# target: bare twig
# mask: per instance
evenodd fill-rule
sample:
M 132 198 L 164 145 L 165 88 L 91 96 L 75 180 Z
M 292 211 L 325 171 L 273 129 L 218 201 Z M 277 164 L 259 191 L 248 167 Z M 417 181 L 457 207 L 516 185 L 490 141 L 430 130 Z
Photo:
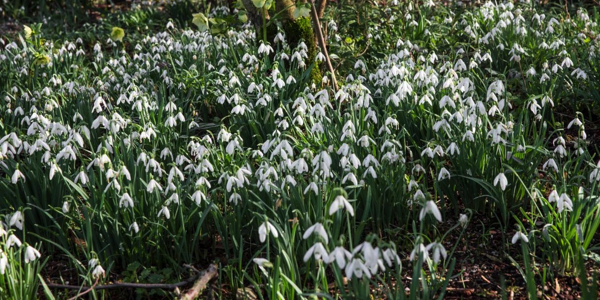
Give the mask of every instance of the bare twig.
M 88 291 L 92 289 L 99 290 L 109 289 L 128 288 L 155 289 L 173 289 L 187 285 L 194 282 L 194 281 L 203 274 L 198 274 L 183 281 L 171 284 L 156 284 L 134 283 L 126 283 L 120 282 L 107 285 L 94 285 L 89 287 L 74 285 L 55 284 L 49 283 L 46 285 L 50 288 L 59 289 L 68 289 L 77 290 Z M 205 272 L 209 272 L 213 266 L 212 264 Z
M 326 64 L 331 74 L 334 89 L 336 92 L 338 88 L 337 79 L 336 81 L 335 71 L 332 66 L 330 58 L 327 51 L 325 40 L 324 40 L 322 28 L 319 19 L 318 13 L 316 9 L 314 0 L 310 0 L 311 2 L 311 17 L 312 17 L 317 35 L 317 39 L 320 45 L 321 50 L 322 50 L 326 60 Z
M 79 293 L 75 296 L 69 299 L 70 300 L 74 300 L 90 292 L 96 287 L 99 282 L 100 277 L 98 276 L 96 279 L 95 283 L 88 289 L 80 293 Z
M 209 268 L 204 273 L 194 284 L 192 288 L 186 293 L 182 295 L 180 299 L 185 300 L 192 300 L 197 298 L 202 292 L 206 287 L 209 282 L 217 275 L 217 267 L 215 264 L 211 264 Z

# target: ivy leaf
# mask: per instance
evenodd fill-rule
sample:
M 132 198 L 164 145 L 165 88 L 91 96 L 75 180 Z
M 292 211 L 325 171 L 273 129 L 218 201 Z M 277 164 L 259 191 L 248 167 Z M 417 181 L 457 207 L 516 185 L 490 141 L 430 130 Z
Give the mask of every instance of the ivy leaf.
M 25 38 L 28 39 L 30 39 L 33 32 L 33 31 L 29 26 L 25 25 L 24 26 Z
M 123 39 L 125 35 L 125 33 L 123 29 L 119 27 L 113 27 L 111 32 L 110 37 L 113 41 L 118 41 L 122 42 Z
M 252 4 L 253 3 L 255 7 L 260 8 L 264 7 L 266 3 L 267 0 L 252 0 Z
M 238 13 L 238 17 L 239 21 L 243 22 L 241 23 L 246 23 L 248 21 L 248 17 L 246 11 L 244 10 L 240 10 Z
M 304 3 L 302 4 L 297 6 L 293 13 L 293 16 L 295 19 L 303 17 L 309 17 L 310 13 L 311 5 L 308 3 Z
M 202 13 L 195 13 L 197 14 L 193 14 L 193 18 L 192 23 L 193 23 L 197 26 L 200 31 L 205 31 L 209 29 L 208 20 L 208 18 Z

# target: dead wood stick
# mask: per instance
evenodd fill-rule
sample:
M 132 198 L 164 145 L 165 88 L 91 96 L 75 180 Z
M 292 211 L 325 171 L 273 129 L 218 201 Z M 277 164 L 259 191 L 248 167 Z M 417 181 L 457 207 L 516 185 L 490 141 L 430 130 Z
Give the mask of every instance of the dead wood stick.
M 100 290 L 108 289 L 129 288 L 154 289 L 173 289 L 187 285 L 194 282 L 202 274 L 199 274 L 177 283 L 169 284 L 156 284 L 134 283 L 126 283 L 122 282 L 114 283 L 106 285 L 99 285 L 90 287 L 75 285 L 56 284 L 50 283 L 46 284 L 49 288 L 60 289 L 68 289 L 86 291 L 91 289 Z M 206 272 L 211 269 L 209 268 Z
M 204 274 L 195 282 L 193 286 L 188 292 L 183 294 L 180 299 L 183 300 L 192 300 L 197 298 L 202 292 L 206 287 L 209 282 L 217 275 L 217 267 L 215 264 L 211 264 Z
M 98 276 L 96 279 L 95 283 L 88 289 L 79 293 L 75 296 L 69 299 L 70 300 L 74 300 L 90 292 L 98 285 L 100 277 Z
M 334 70 L 332 66 L 330 58 L 327 50 L 325 41 L 323 35 L 322 29 L 319 18 L 318 13 L 315 6 L 315 1 L 311 0 L 311 16 L 314 23 L 318 41 L 320 45 L 321 50 L 322 50 L 326 60 L 326 64 L 331 74 L 334 90 L 334 91 L 338 91 L 338 86 Z

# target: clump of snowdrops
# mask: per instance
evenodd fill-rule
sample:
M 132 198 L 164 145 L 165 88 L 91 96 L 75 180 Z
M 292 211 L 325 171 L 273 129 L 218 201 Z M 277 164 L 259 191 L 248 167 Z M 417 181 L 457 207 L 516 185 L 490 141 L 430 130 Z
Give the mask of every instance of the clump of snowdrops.
M 489 3 L 456 15 L 429 2 L 418 8 L 392 2 L 385 11 L 395 17 L 371 30 L 369 39 L 391 44 L 380 59 L 353 58 L 352 66 L 343 70 L 343 85 L 335 92 L 327 74 L 319 86 L 310 82 L 310 68 L 326 59 L 321 53 L 310 62 L 304 42 L 292 50 L 281 31 L 272 44 L 263 44 L 250 25 L 230 29 L 226 34 L 215 35 L 167 23 L 163 31 L 133 38 L 125 35 L 87 45 L 80 39 L 60 41 L 43 40 L 41 27 L 31 27 L 15 40 L 0 41 L 0 114 L 0 207 L 22 214 L 28 237 L 42 242 L 47 253 L 66 254 L 88 282 L 108 272 L 120 272 L 133 263 L 183 271 L 182 266 L 222 257 L 223 278 L 233 289 L 250 285 L 269 298 L 291 298 L 334 293 L 345 297 L 364 298 L 373 293 L 372 286 L 384 286 L 380 294 L 402 299 L 407 296 L 401 280 L 409 265 L 411 298 L 442 298 L 456 263 L 452 256 L 458 243 L 446 243 L 447 234 L 462 234 L 468 227 L 471 211 L 498 222 L 508 247 L 520 241 L 538 249 L 541 260 L 561 272 L 578 266 L 575 259 L 589 254 L 599 223 L 597 184 L 600 174 L 587 140 L 585 115 L 577 112 L 565 127 L 554 112 L 581 90 L 598 71 L 584 62 L 598 54 L 597 24 L 584 9 L 565 20 L 529 4 Z M 458 43 L 438 49 L 431 25 L 456 35 Z M 327 26 L 332 42 L 341 39 L 333 20 Z M 228 8 L 218 7 L 213 13 L 231 13 Z M 17 224 L 9 221 L 7 233 Z M 344 51 L 341 43 L 331 49 Z

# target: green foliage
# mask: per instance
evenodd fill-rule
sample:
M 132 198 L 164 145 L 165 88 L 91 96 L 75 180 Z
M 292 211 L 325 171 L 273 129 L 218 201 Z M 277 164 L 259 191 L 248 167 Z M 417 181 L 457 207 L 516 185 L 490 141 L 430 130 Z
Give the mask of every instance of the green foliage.
M 475 214 L 486 227 L 501 228 L 502 259 L 511 258 L 524 279 L 523 294 L 535 299 L 539 286 L 560 274 L 584 274 L 584 260 L 597 258 L 596 238 L 599 224 L 597 151 L 592 144 L 592 113 L 599 74 L 594 62 L 600 40 L 587 36 L 599 31 L 598 13 L 580 9 L 567 18 L 563 11 L 522 4 L 490 2 L 477 7 L 437 6 L 409 1 L 376 7 L 368 1 L 344 2 L 328 11 L 323 21 L 333 64 L 342 84 L 337 92 L 323 79 L 310 18 L 282 21 L 275 17 L 256 33 L 244 20 L 244 13 L 219 6 L 208 9 L 193 1 L 177 1 L 160 6 L 145 6 L 107 15 L 77 31 L 49 25 L 27 25 L 19 35 L 7 38 L 0 50 L 0 213 L 10 215 L 1 229 L 20 235 L 14 213 L 20 208 L 29 243 L 41 245 L 45 257 L 66 259 L 82 285 L 114 281 L 157 283 L 175 282 L 190 277 L 183 265 L 205 266 L 216 261 L 220 264 L 219 284 L 233 291 L 254 291 L 259 297 L 273 299 L 343 298 L 444 299 L 446 288 L 461 274 L 462 262 L 455 249 L 466 247 L 463 233 L 473 229 L 468 221 Z M 40 289 L 40 260 L 21 265 L 21 250 L 3 248 L 10 266 L 15 266 L 12 288 L 0 287 L 25 299 Z M 174 296 L 166 291 L 138 291 L 138 298 Z M 587 279 L 582 281 L 582 296 L 594 295 L 594 283 Z M 508 256 L 519 241 L 521 256 Z M 89 298 L 107 297 L 104 291 L 92 291 Z M 300 5 L 297 13 L 305 16 L 308 6 Z M 512 244 L 514 223 L 520 230 Z M 218 298 L 231 295 L 218 290 Z

